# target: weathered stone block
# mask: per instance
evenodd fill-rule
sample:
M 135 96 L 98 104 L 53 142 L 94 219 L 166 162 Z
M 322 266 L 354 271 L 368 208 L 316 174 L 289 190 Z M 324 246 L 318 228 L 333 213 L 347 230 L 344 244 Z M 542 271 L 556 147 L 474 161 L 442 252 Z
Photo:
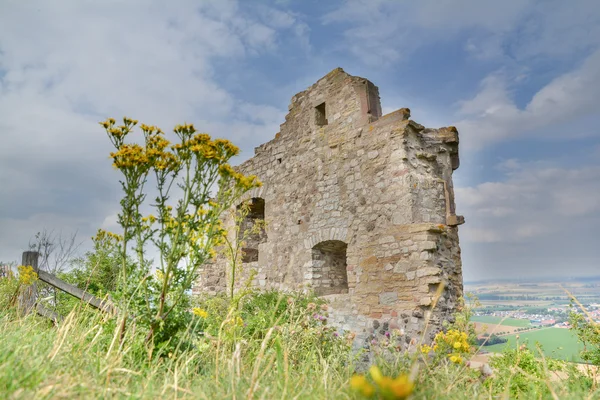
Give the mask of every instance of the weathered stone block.
M 432 251 L 437 249 L 437 243 L 434 241 L 423 241 L 425 242 L 421 242 L 419 246 L 419 250 L 424 251 Z
M 426 276 L 433 276 L 438 275 L 441 273 L 441 269 L 438 267 L 421 267 L 423 268 L 419 268 L 416 272 L 416 276 L 420 278 Z
M 396 292 L 384 292 L 379 295 L 379 303 L 382 305 L 391 305 L 395 303 L 397 301 L 398 297 L 398 293 Z
M 394 267 L 393 273 L 406 273 L 410 268 L 413 264 L 413 263 L 408 260 L 399 260 Z

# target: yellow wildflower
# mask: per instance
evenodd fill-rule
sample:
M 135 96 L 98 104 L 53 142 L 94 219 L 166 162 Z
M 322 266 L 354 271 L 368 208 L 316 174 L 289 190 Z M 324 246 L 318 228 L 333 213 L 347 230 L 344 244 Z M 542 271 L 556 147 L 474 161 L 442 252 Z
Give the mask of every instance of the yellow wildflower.
M 372 365 L 369 370 L 369 372 L 374 381 L 379 385 L 383 380 L 383 376 L 380 370 L 376 365 Z
M 238 316 L 234 317 L 231 318 L 226 321 L 231 325 L 236 326 L 243 326 L 244 322 L 242 318 Z
M 164 279 L 164 275 L 162 271 L 158 270 L 156 270 L 156 276 L 159 281 L 162 281 Z
M 457 364 L 461 364 L 463 360 L 463 359 L 460 354 L 450 354 L 449 357 L 450 361 Z
M 141 171 L 146 171 L 149 167 L 148 163 L 149 159 L 144 149 L 140 146 L 136 144 L 122 144 L 117 152 L 110 154 L 114 161 L 115 166 L 120 169 L 126 169 L 134 167 L 139 167 Z
M 403 399 L 407 397 L 411 394 L 414 389 L 414 383 L 410 381 L 409 377 L 406 375 L 401 375 L 392 381 L 390 387 L 391 391 L 395 397 L 395 399 Z
M 208 255 L 211 260 L 214 259 L 215 259 L 216 255 L 217 255 L 215 250 L 211 248 L 210 250 L 209 248 Z
M 367 397 L 371 397 L 374 393 L 375 389 L 367 380 L 364 375 L 354 375 L 350 380 L 349 384 L 352 389 L 360 392 L 363 396 Z
M 420 349 L 423 354 L 428 354 L 434 349 L 430 346 L 425 344 L 421 346 L 421 349 Z
M 195 315 L 205 319 L 208 317 L 208 313 L 206 310 L 199 308 L 193 308 L 192 312 Z
M 149 222 L 150 224 L 154 224 L 152 223 L 156 222 L 156 217 L 151 214 L 147 216 L 142 218 L 142 222 Z
M 127 117 L 124 117 L 123 120 L 125 125 L 135 125 L 139 122 L 137 120 L 131 119 Z
M 20 265 L 22 266 L 18 266 L 19 276 L 19 282 L 24 285 L 29 285 L 36 281 L 38 278 L 38 276 L 32 266 L 26 266 Z
M 235 176 L 236 172 L 229 164 L 224 164 L 220 166 L 219 167 L 219 173 L 220 173 L 222 177 L 227 178 L 233 176 Z
M 238 154 L 239 154 L 239 148 L 231 143 L 230 141 L 223 139 L 216 139 L 215 141 L 215 145 L 224 151 L 227 158 L 229 158 Z
M 404 399 L 412 393 L 414 389 L 414 384 L 407 375 L 403 374 L 400 375 L 395 378 L 384 376 L 376 365 L 372 365 L 369 370 L 369 373 L 375 383 L 375 387 L 370 386 L 372 390 L 369 390 L 369 384 L 363 376 L 357 376 L 352 379 L 350 383 L 352 387 L 357 389 L 366 388 L 366 392 L 360 392 L 369 398 L 375 392 L 375 388 L 379 392 L 382 398 L 398 400 Z

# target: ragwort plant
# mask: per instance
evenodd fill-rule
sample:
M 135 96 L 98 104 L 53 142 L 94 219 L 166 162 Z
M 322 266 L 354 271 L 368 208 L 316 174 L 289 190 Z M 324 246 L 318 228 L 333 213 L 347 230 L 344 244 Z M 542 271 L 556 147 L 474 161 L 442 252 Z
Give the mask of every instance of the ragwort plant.
M 121 269 L 115 298 L 122 309 L 129 310 L 137 322 L 148 330 L 146 341 L 164 345 L 187 327 L 191 320 L 189 293 L 200 266 L 216 255 L 212 248 L 222 243 L 225 232 L 220 222 L 220 215 L 238 201 L 242 194 L 261 184 L 255 176 L 245 176 L 235 171 L 227 162 L 240 150 L 228 141 L 221 139 L 212 140 L 208 134 L 200 133 L 190 124 L 176 126 L 174 132 L 180 143 L 171 144 L 159 128 L 142 124 L 144 145 L 124 142 L 137 124 L 136 120 L 124 118 L 122 125 L 117 126 L 114 119 L 110 118 L 101 123 L 116 151 L 111 154 L 114 167 L 122 173 L 121 183 L 123 194 L 118 221 L 124 231 L 121 246 Z M 156 213 L 143 216 L 141 210 L 146 200 L 146 187 L 150 177 L 154 178 L 158 195 L 151 205 Z M 150 262 L 146 259 L 145 250 L 149 243 L 154 244 L 160 253 L 155 275 L 150 272 Z M 128 265 L 127 258 L 129 250 L 134 250 L 135 262 L 133 266 Z M 181 194 L 175 203 L 171 198 L 174 186 L 180 189 Z M 122 316 L 122 325 L 126 320 L 126 316 Z

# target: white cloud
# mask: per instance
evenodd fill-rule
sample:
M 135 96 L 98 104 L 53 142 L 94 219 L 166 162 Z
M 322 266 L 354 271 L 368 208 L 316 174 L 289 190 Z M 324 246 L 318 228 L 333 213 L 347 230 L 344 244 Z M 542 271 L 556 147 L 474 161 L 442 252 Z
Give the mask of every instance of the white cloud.
M 100 229 L 105 230 L 111 232 L 119 232 L 122 230 L 118 222 L 118 214 L 114 214 L 108 215 L 102 222 L 99 228 Z
M 510 87 L 506 77 L 496 74 L 490 75 L 482 81 L 480 90 L 472 99 L 460 102 L 460 114 L 464 117 L 455 123 L 463 139 L 462 144 L 467 148 L 472 147 L 476 148 L 499 141 L 533 134 L 546 138 L 559 137 L 565 139 L 599 134 L 598 130 L 580 130 L 574 125 L 566 126 L 560 125 L 588 116 L 599 118 L 598 105 L 600 98 L 600 51 L 596 51 L 585 60 L 581 66 L 554 79 L 536 93 L 524 108 L 519 108 L 511 96 Z
M 347 0 L 322 18 L 325 25 L 340 24 L 344 39 L 340 46 L 341 51 L 350 53 L 371 67 L 391 66 L 403 57 L 409 66 L 411 53 L 420 48 L 442 43 L 462 42 L 467 53 L 477 59 L 484 59 L 488 66 L 495 65 L 496 71 L 482 80 L 480 90 L 471 98 L 458 103 L 459 109 L 454 124 L 459 128 L 462 149 L 476 149 L 504 140 L 531 135 L 554 139 L 579 138 L 599 134 L 600 116 L 597 105 L 600 99 L 600 3 L 593 0 L 576 0 L 569 2 L 557 0 L 543 1 L 533 0 L 501 2 L 483 2 L 476 0 L 443 1 Z M 533 79 L 541 71 L 548 75 L 559 74 L 531 97 L 525 106 L 520 106 L 523 85 Z M 572 71 L 564 73 L 559 69 L 573 64 Z M 483 66 L 483 62 L 468 67 Z M 553 63 L 558 65 L 557 69 L 552 68 Z
M 88 221 L 86 236 L 92 235 L 99 225 L 113 224 L 109 218 L 119 200 L 118 174 L 111 169 L 108 154 L 112 149 L 98 121 L 126 115 L 169 131 L 176 123 L 193 122 L 198 129 L 219 137 L 226 137 L 242 147 L 244 157 L 252 156 L 252 147 L 272 138 L 278 130 L 286 110 L 262 104 L 253 104 L 238 100 L 227 91 L 219 80 L 228 73 L 236 74 L 236 63 L 247 58 L 277 50 L 280 35 L 285 32 L 302 46 L 309 47 L 306 25 L 295 16 L 262 7 L 269 17 L 242 8 L 237 1 L 180 1 L 176 7 L 164 2 L 135 0 L 127 2 L 83 2 L 72 0 L 53 5 L 45 1 L 3 3 L 0 19 L 0 181 L 3 206 L 0 210 L 0 243 L 26 244 L 32 234 L 63 219 L 77 225 Z
M 492 229 L 480 228 L 474 228 L 468 225 L 461 229 L 460 234 L 461 234 L 461 238 L 464 242 L 479 243 L 493 243 L 502 241 L 500 234 Z
M 534 163 L 519 164 L 507 172 L 503 180 L 496 182 L 485 182 L 472 187 L 456 188 L 457 203 L 468 219 L 473 220 L 474 225 L 493 226 L 500 232 L 505 241 L 510 241 L 518 229 L 530 233 L 525 236 L 535 236 L 544 235 L 543 231 L 533 227 L 542 225 L 558 229 L 574 217 L 584 217 L 600 213 L 600 166 L 590 166 L 570 169 L 555 167 L 541 167 Z
M 577 0 L 566 2 L 558 0 L 546 1 L 536 1 L 532 0 L 493 2 L 473 0 L 444 1 L 434 0 L 410 1 L 388 0 L 345 0 L 342 5 L 324 16 L 324 24 L 341 23 L 351 24 L 344 32 L 345 40 L 344 49 L 363 59 L 366 64 L 377 65 L 383 62 L 394 62 L 421 46 L 458 37 L 465 42 L 465 49 L 475 57 L 489 59 L 501 58 L 508 62 L 539 56 L 564 56 L 596 47 L 600 42 L 600 6 L 596 0 Z
M 515 231 L 516 237 L 520 239 L 538 237 L 549 233 L 549 227 L 536 224 L 522 224 L 524 225 L 517 226 Z
M 522 166 L 521 162 L 517 159 L 511 158 L 512 159 L 507 159 L 502 161 L 496 165 L 496 169 L 500 170 L 501 171 L 511 171 L 520 169 Z
M 0 224 L 3 228 L 0 243 L 0 261 L 8 262 L 20 260 L 22 251 L 28 250 L 28 245 L 30 241 L 36 233 L 41 231 L 45 228 L 59 232 L 63 232 L 68 236 L 77 232 L 78 236 L 78 242 L 88 239 L 91 234 L 95 232 L 94 223 L 99 223 L 98 219 L 87 217 L 73 217 L 67 214 L 45 213 L 32 214 L 25 218 L 0 218 Z
M 573 168 L 552 166 L 550 162 L 524 162 L 520 160 L 510 160 L 503 176 L 499 181 L 482 183 L 471 187 L 459 187 L 455 189 L 458 213 L 465 215 L 466 223 L 459 228 L 465 275 L 470 278 L 481 277 L 498 277 L 534 276 L 542 271 L 560 275 L 568 265 L 570 273 L 595 273 L 599 259 L 597 244 L 597 225 L 600 221 L 600 168 L 598 164 Z

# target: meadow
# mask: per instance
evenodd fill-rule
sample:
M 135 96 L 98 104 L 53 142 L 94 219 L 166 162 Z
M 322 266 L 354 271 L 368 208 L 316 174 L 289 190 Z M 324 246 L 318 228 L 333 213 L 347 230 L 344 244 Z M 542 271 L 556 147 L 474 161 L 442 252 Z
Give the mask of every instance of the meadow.
M 479 322 L 489 324 L 496 324 L 514 327 L 530 327 L 531 325 L 530 320 L 511 318 L 507 318 L 492 316 L 473 316 L 471 319 L 472 322 Z
M 499 396 L 529 398 L 553 398 L 582 399 L 600 395 L 591 378 L 567 364 L 533 362 L 535 353 L 527 349 L 504 351 L 491 361 L 494 375 L 486 377 L 465 363 L 473 356 L 473 346 L 454 362 L 443 349 L 433 354 L 395 352 L 394 339 L 371 346 L 368 352 L 350 350 L 348 337 L 338 337 L 330 327 L 313 317 L 315 298 L 276 293 L 255 293 L 246 295 L 239 316 L 243 324 L 228 324 L 227 310 L 210 298 L 202 336 L 192 334 L 186 338 L 193 346 L 166 352 L 149 348 L 134 327 L 126 328 L 121 341 L 117 321 L 96 311 L 77 306 L 57 327 L 37 316 L 20 317 L 9 311 L 0 311 L 0 392 L 9 399 L 100 398 L 133 399 L 171 398 L 176 399 L 421 399 L 485 399 Z M 552 371 L 564 371 L 564 379 L 555 381 Z M 363 364 L 367 353 L 374 367 Z
M 574 333 L 568 329 L 560 328 L 544 328 L 539 330 L 524 332 L 517 334 L 503 336 L 508 339 L 508 343 L 494 345 L 485 347 L 485 350 L 491 352 L 500 352 L 509 347 L 516 348 L 518 345 L 527 344 L 528 348 L 536 352 L 537 347 L 536 343 L 541 344 L 544 355 L 548 357 L 556 358 L 568 361 L 581 362 L 580 352 L 583 348 L 583 346 Z

